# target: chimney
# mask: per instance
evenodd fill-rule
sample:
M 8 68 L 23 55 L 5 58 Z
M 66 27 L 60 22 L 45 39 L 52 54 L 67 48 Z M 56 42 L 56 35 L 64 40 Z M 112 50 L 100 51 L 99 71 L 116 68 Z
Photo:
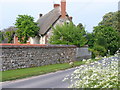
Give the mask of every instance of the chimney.
M 44 14 L 39 14 L 39 17 L 42 17 L 43 15 Z
M 54 4 L 54 8 L 60 7 L 60 4 Z
M 73 18 L 72 16 L 69 17 L 71 21 Z
M 61 0 L 61 18 L 65 18 L 66 14 L 66 0 Z

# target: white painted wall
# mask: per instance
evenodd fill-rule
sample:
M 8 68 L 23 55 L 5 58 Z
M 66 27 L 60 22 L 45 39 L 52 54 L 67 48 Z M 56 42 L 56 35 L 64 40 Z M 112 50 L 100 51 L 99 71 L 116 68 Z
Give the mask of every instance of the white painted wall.
M 37 37 L 30 37 L 30 44 L 40 44 L 40 37 L 36 36 Z
M 40 38 L 40 44 L 45 44 L 45 36 L 44 36 Z

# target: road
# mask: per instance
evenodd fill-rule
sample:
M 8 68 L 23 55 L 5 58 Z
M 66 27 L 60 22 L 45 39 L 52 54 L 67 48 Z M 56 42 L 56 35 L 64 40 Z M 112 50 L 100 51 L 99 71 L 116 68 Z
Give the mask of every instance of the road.
M 73 69 L 70 69 L 62 71 L 58 71 L 56 72 L 43 75 L 31 77 L 31 78 L 24 79 L 12 81 L 3 82 L 2 84 L 2 88 L 66 88 L 70 85 L 66 82 L 64 82 L 62 81 L 66 75 L 70 75 L 75 69 L 76 68 L 71 68 Z
M 66 75 L 70 75 L 76 68 L 71 68 L 73 69 L 62 70 L 64 71 L 59 71 L 51 73 L 38 76 L 34 76 L 29 78 L 17 80 L 4 82 L 2 84 L 2 88 L 67 88 L 69 86 L 68 82 L 64 82 L 62 81 Z M 107 62 L 110 62 L 112 58 L 113 59 L 120 60 L 120 58 L 114 57 L 106 59 Z M 102 62 L 102 60 L 99 60 L 99 62 Z

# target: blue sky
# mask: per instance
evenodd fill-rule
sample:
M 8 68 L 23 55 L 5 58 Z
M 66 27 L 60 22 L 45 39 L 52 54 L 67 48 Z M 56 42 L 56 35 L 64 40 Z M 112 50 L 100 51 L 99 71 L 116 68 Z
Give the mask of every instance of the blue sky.
M 93 28 L 93 26 L 97 26 L 98 23 L 102 20 L 102 16 L 109 12 L 114 12 L 118 10 L 118 1 L 120 0 L 66 0 L 67 4 L 67 13 L 71 16 L 73 17 L 73 22 L 77 25 L 78 23 L 82 23 L 85 27 L 88 32 L 92 32 Z M 40 13 L 45 14 L 49 12 L 49 11 L 53 9 L 53 4 L 56 3 L 60 3 L 61 0 L 0 0 L 0 29 L 8 28 L 9 26 L 13 26 L 15 22 L 17 16 L 21 14 L 22 15 L 26 14 L 29 15 L 33 16 L 35 19 L 36 22 L 38 18 Z

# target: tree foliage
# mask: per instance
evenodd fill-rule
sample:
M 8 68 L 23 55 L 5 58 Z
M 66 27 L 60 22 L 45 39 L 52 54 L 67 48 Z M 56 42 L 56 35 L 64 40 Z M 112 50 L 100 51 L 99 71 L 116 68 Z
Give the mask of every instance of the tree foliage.
M 84 28 L 79 27 L 75 26 L 71 21 L 69 24 L 65 23 L 62 25 L 58 25 L 54 28 L 53 29 L 53 35 L 51 37 L 49 42 L 52 44 L 61 44 L 70 45 L 74 45 L 79 46 L 77 47 L 84 46 L 87 42 L 86 36 L 85 38 L 86 33 L 84 29 Z
M 92 48 L 94 44 L 95 38 L 94 34 L 92 33 L 87 33 L 86 37 L 88 41 L 87 44 L 89 47 L 90 48 Z
M 3 37 L 7 38 L 8 41 L 6 42 L 11 43 L 12 43 L 14 38 L 15 31 L 6 31 L 4 35 L 6 35 Z
M 4 34 L 3 36 L 4 32 L 0 31 L 0 42 L 1 44 L 4 39 Z
M 94 29 L 92 33 L 88 33 L 87 36 L 88 41 L 87 44 L 89 45 L 90 49 L 93 53 L 93 56 L 99 56 L 97 55 L 103 56 L 110 52 L 110 54 L 114 54 L 120 47 L 120 11 L 116 11 L 118 12 L 110 12 L 106 14 L 103 16 L 103 20 L 97 25 L 99 26 L 94 27 Z
M 107 49 L 106 51 L 105 47 L 102 46 L 97 44 L 94 44 L 93 48 L 89 50 L 92 51 L 92 55 L 93 59 L 94 57 L 105 56 L 107 52 Z
M 119 18 L 120 14 L 120 11 L 116 11 L 118 12 L 110 12 L 106 14 L 103 16 L 103 20 L 99 23 L 99 25 L 103 25 L 112 27 L 117 30 L 119 31 L 120 29 L 118 24 L 120 23 L 119 21 L 120 17 Z
M 38 35 L 39 27 L 38 28 L 37 23 L 34 22 L 34 18 L 30 16 L 26 15 L 18 15 L 18 19 L 17 17 L 15 25 L 18 30 L 16 31 L 16 35 L 17 35 L 20 42 L 22 43 L 26 43 L 29 37 L 34 37 Z
M 93 32 L 95 36 L 94 48 L 97 44 L 98 45 L 103 47 L 107 50 L 106 51 L 110 50 L 111 54 L 114 54 L 120 47 L 119 42 L 120 44 L 120 41 L 119 32 L 114 29 L 114 28 L 106 26 L 96 26 L 95 28 L 94 26 L 94 31 Z
M 79 30 L 84 29 L 85 29 L 82 23 L 80 23 L 76 26 L 79 28 L 81 29 Z
M 4 38 L 8 39 L 7 40 L 7 43 L 12 43 L 13 41 L 13 37 L 14 39 L 15 32 L 17 29 L 15 27 L 11 26 L 11 27 L 4 29 Z
M 7 28 L 2 30 L 1 33 L 2 40 L 1 38 L 2 41 L 0 42 L 7 43 L 13 43 L 13 40 L 15 32 L 17 29 L 13 26 L 11 26 Z

